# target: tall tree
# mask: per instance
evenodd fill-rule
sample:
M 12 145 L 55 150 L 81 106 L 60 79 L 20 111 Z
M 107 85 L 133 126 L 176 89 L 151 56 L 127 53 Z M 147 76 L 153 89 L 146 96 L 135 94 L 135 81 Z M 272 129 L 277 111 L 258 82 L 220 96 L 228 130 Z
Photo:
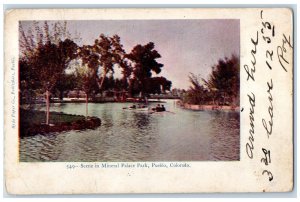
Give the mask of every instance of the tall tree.
M 44 91 L 46 95 L 46 124 L 50 124 L 50 91 L 52 91 L 57 82 L 61 77 L 71 60 L 75 59 L 77 56 L 77 46 L 75 42 L 68 38 L 68 33 L 66 27 L 66 23 L 62 24 L 59 22 L 54 23 L 51 31 L 47 21 L 45 21 L 43 27 L 40 26 L 40 23 L 36 22 L 34 24 L 35 35 L 33 32 L 31 26 L 28 30 L 27 35 L 20 22 L 20 61 L 27 61 L 30 67 L 31 74 L 39 75 L 30 79 L 30 80 L 35 79 L 35 81 L 28 81 L 35 84 L 35 89 L 40 89 Z M 20 64 L 20 71 L 20 75 L 24 75 L 26 70 L 21 67 L 27 67 Z
M 104 34 L 100 34 L 99 39 L 96 39 L 93 45 L 85 45 L 80 49 L 80 53 L 82 60 L 83 64 L 86 64 L 90 68 L 96 73 L 99 85 L 99 89 L 102 90 L 105 78 L 108 73 L 114 73 L 114 66 L 116 65 L 123 68 L 125 73 L 127 72 L 126 67 L 127 69 L 127 64 L 124 60 L 123 62 L 124 58 L 125 52 L 121 44 L 119 35 L 115 35 L 112 37 L 105 36 Z
M 216 65 L 212 67 L 212 72 L 210 75 L 208 80 L 203 80 L 210 91 L 214 93 L 219 102 L 223 102 L 223 105 L 227 100 L 231 103 L 238 103 L 238 99 L 240 84 L 240 79 L 239 74 L 240 68 L 239 59 L 237 56 L 233 55 L 230 59 L 226 58 L 224 59 L 220 59 Z
M 78 86 L 85 92 L 86 98 L 86 119 L 88 116 L 88 107 L 89 97 L 93 91 L 97 91 L 98 89 L 98 85 L 97 83 L 95 71 L 85 66 L 81 66 L 83 67 L 77 69 L 76 74 L 75 72 L 77 83 L 78 81 Z
M 155 46 L 153 42 L 149 42 L 148 44 L 144 45 L 137 45 L 132 49 L 131 53 L 130 53 L 125 56 L 133 62 L 133 75 L 135 80 L 139 83 L 141 96 L 144 96 L 146 92 L 145 86 L 146 86 L 147 79 L 148 79 L 152 76 L 152 72 L 154 72 L 158 75 L 161 71 L 162 66 L 163 68 L 163 64 L 157 62 L 157 59 L 161 58 L 161 56 L 154 48 Z
M 68 39 L 64 41 L 60 41 L 59 45 L 53 44 L 50 42 L 47 43 L 38 47 L 36 52 L 32 58 L 31 57 L 32 64 L 35 68 L 38 73 L 39 77 L 40 88 L 46 92 L 46 109 L 47 113 L 46 124 L 49 124 L 50 112 L 49 114 L 50 106 L 50 93 L 57 84 L 58 81 L 62 79 L 62 75 L 64 74 L 64 70 L 71 60 L 77 57 L 76 53 L 77 45 L 73 42 Z
M 190 104 L 203 104 L 207 102 L 208 100 L 209 95 L 207 91 L 201 82 L 200 76 L 196 76 L 195 74 L 191 73 L 190 72 L 189 79 L 191 85 L 184 97 L 184 101 Z

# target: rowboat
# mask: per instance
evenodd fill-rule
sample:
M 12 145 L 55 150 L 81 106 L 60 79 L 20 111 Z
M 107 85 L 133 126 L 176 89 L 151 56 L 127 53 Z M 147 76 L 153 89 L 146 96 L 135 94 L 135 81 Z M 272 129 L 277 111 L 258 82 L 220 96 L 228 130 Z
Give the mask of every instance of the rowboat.
M 147 111 L 150 109 L 148 107 L 140 108 L 135 108 L 125 107 L 122 109 L 126 110 L 139 111 Z
M 138 108 L 132 110 L 141 111 L 148 111 L 150 109 L 147 107 L 143 108 Z

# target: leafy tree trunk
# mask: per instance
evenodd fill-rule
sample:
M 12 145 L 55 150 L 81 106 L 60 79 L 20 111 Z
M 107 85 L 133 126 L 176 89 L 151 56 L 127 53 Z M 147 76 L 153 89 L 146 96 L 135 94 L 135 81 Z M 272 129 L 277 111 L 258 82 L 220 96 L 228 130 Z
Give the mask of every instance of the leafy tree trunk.
M 49 90 L 46 90 L 46 124 L 49 125 L 50 121 L 50 94 Z
M 88 116 L 88 93 L 86 91 L 86 120 Z

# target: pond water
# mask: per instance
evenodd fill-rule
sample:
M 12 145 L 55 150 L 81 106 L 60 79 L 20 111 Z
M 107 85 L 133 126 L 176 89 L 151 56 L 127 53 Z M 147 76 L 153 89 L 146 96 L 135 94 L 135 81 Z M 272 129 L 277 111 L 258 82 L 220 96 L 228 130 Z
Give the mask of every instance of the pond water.
M 102 121 L 102 125 L 94 130 L 72 131 L 25 137 L 20 140 L 20 161 L 26 162 L 39 161 L 64 161 L 72 162 L 83 161 L 87 162 L 91 161 L 95 162 L 104 161 L 218 161 L 239 160 L 240 154 L 240 116 L 238 112 L 196 111 L 185 110 L 176 107 L 174 100 L 165 100 L 167 112 L 155 113 L 150 113 L 143 111 L 123 110 L 122 108 L 130 105 L 130 103 L 89 103 L 89 115 L 99 117 Z M 65 104 L 52 104 L 51 111 L 57 111 L 72 114 L 85 115 L 85 103 L 67 103 Z M 43 105 L 36 108 L 43 110 Z M 151 103 L 150 106 L 155 106 L 155 103 Z

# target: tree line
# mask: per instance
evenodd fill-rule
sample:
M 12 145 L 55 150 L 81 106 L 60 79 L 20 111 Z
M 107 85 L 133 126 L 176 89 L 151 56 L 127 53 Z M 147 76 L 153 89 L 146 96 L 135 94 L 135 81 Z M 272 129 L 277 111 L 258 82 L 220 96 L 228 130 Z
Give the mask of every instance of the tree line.
M 155 49 L 155 45 L 152 41 L 144 45 L 139 44 L 133 47 L 130 53 L 126 53 L 121 42 L 121 38 L 117 35 L 109 36 L 102 34 L 96 39 L 92 45 L 84 45 L 80 46 L 75 42 L 81 38 L 71 35 L 67 28 L 67 23 L 58 21 L 51 24 L 46 21 L 42 22 L 34 22 L 32 26 L 25 30 L 20 21 L 19 28 L 20 35 L 19 40 L 20 53 L 19 60 L 21 98 L 26 97 L 30 100 L 37 95 L 46 95 L 46 99 L 47 111 L 49 111 L 49 102 L 50 94 L 63 98 L 65 92 L 77 88 L 84 91 L 86 95 L 86 101 L 92 96 L 105 90 L 119 90 L 127 91 L 130 97 L 139 95 L 144 97 L 152 93 L 161 93 L 162 90 L 170 90 L 172 82 L 163 77 L 154 77 L 152 73 L 159 74 L 164 66 L 156 60 L 162 57 Z M 122 78 L 113 78 L 116 68 L 120 69 L 122 73 Z M 79 67 L 74 69 L 69 73 L 67 73 L 71 65 Z

